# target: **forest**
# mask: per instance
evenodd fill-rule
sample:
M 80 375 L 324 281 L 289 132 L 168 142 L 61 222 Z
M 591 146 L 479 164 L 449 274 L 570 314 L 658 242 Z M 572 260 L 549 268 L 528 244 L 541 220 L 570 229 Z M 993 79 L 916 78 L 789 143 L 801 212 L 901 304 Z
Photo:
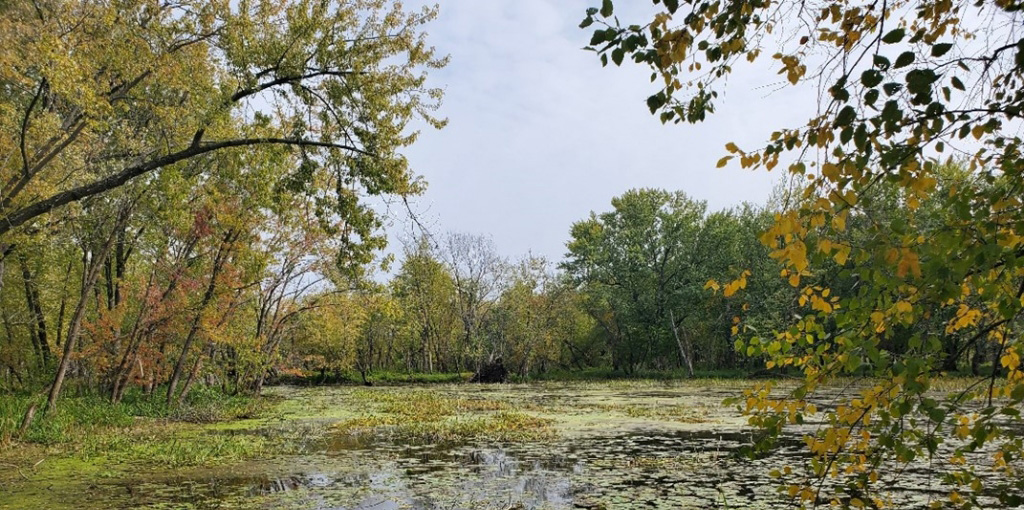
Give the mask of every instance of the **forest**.
M 386 0 L 33 0 L 0 2 L 0 509 L 51 506 L 76 493 L 89 508 L 372 508 L 573 508 L 685 507 L 1012 508 L 1024 503 L 1024 368 L 1020 364 L 1024 323 L 1024 169 L 1019 131 L 1024 99 L 1024 51 L 1018 3 L 921 0 L 898 2 L 652 0 L 652 19 L 611 0 L 577 13 L 572 32 L 608 76 L 625 68 L 651 72 L 645 108 L 663 124 L 698 130 L 716 111 L 736 69 L 771 67 L 776 89 L 813 90 L 818 110 L 803 125 L 778 126 L 753 148 L 723 139 L 717 166 L 783 174 L 767 200 L 714 209 L 688 191 L 633 186 L 566 227 L 563 258 L 501 254 L 490 232 L 453 232 L 423 227 L 408 202 L 430 189 L 406 155 L 424 132 L 445 129 L 445 88 L 433 80 L 451 63 L 426 34 L 446 7 L 409 8 Z M 396 209 L 413 218 L 414 232 L 399 239 L 388 230 Z M 471 385 L 494 366 L 501 367 L 503 385 Z

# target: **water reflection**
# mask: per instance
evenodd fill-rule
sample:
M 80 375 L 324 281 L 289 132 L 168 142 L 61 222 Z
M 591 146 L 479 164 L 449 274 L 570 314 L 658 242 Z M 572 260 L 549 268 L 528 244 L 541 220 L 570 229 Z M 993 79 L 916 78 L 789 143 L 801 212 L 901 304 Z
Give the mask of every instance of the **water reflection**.
M 232 494 L 261 501 L 263 506 L 350 510 L 407 508 L 424 510 L 460 508 L 506 508 L 541 509 L 642 507 L 646 508 L 713 507 L 725 503 L 724 491 L 728 491 L 732 505 L 767 495 L 735 480 L 749 478 L 749 463 L 736 461 L 727 454 L 739 447 L 745 438 L 738 435 L 718 435 L 712 441 L 698 433 L 674 433 L 670 434 L 629 434 L 575 439 L 543 444 L 490 445 L 470 444 L 447 446 L 401 444 L 387 441 L 355 442 L 333 438 L 324 441 L 322 451 L 307 454 L 293 472 L 279 476 L 226 474 L 209 480 L 207 486 L 176 494 L 161 491 L 161 498 L 201 507 L 214 501 L 232 500 Z

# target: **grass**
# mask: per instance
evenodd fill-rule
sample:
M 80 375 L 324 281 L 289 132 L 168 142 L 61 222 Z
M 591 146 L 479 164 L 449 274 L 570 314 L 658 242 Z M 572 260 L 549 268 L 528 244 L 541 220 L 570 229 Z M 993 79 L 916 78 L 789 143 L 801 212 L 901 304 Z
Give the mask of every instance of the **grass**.
M 82 459 L 102 457 L 116 463 L 143 462 L 174 467 L 234 461 L 259 455 L 266 449 L 266 439 L 253 435 L 215 434 L 205 433 L 201 424 L 230 421 L 259 416 L 269 405 L 267 400 L 225 395 L 213 389 L 197 388 L 181 406 L 169 408 L 159 396 L 134 391 L 127 394 L 122 402 L 115 404 L 97 396 L 66 397 L 59 401 L 56 411 L 43 413 L 44 397 L 28 395 L 0 395 L 0 452 L 16 456 L 18 447 L 43 447 L 47 455 L 66 456 Z M 25 411 L 34 403 L 39 410 L 32 424 L 24 434 L 19 434 L 18 428 Z

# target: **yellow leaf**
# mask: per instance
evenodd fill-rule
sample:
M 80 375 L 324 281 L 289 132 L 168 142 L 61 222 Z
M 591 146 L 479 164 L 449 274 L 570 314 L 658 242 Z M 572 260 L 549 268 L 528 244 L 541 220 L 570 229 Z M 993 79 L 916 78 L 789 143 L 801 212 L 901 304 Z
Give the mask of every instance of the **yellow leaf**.
M 725 286 L 723 293 L 724 297 L 730 297 L 736 293 L 739 288 L 738 282 L 731 282 Z
M 722 158 L 717 162 L 716 168 L 721 168 L 725 167 L 732 158 L 732 156 L 726 156 Z
M 832 219 L 832 224 L 834 228 L 840 231 L 845 230 L 846 224 L 846 217 L 848 213 L 848 210 L 845 210 L 835 215 Z
M 901 278 L 906 276 L 909 273 L 916 277 L 921 277 L 921 271 L 918 256 L 912 251 L 906 248 L 902 249 L 899 263 L 897 267 L 897 276 Z
M 833 258 L 840 265 L 845 265 L 846 262 L 850 253 L 851 247 L 843 245 L 839 245 L 836 253 Z
M 832 163 L 825 163 L 822 167 L 822 175 L 834 182 L 838 180 L 840 172 L 840 170 L 838 166 Z

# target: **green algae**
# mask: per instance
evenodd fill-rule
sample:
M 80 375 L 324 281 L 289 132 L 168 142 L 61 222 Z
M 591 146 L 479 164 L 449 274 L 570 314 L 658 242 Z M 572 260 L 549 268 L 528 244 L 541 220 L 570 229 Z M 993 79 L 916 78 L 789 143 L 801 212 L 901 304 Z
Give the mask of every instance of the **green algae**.
M 265 411 L 257 417 L 214 423 L 183 423 L 157 419 L 137 420 L 129 426 L 113 428 L 71 445 L 48 446 L 30 445 L 0 453 L 0 464 L 20 466 L 24 476 L 10 467 L 0 467 L 0 508 L 287 509 L 425 509 L 711 508 L 777 508 L 785 503 L 766 473 L 774 467 L 801 463 L 799 448 L 785 447 L 772 456 L 754 460 L 737 458 L 737 451 L 751 440 L 744 416 L 720 403 L 746 386 L 740 381 L 613 381 L 599 382 L 486 385 L 462 384 L 394 387 L 270 388 Z M 904 484 L 921 485 L 924 475 L 914 475 Z M 798 443 L 800 430 L 783 439 Z

